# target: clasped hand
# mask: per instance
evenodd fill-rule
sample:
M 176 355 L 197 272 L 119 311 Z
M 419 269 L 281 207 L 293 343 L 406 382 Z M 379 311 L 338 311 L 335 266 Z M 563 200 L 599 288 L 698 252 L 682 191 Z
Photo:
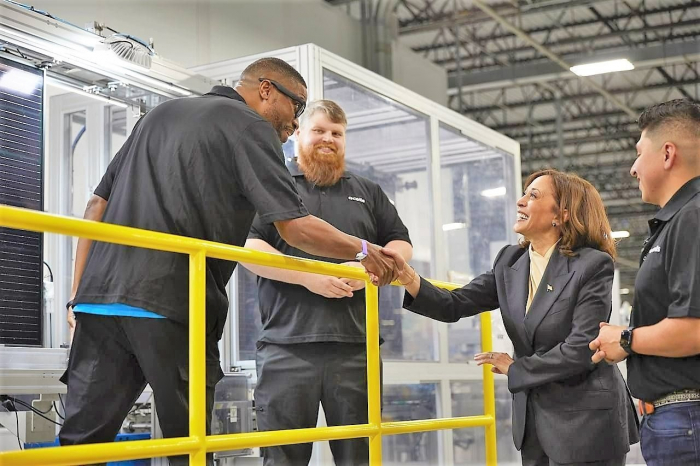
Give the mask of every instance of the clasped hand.
M 604 360 L 610 364 L 614 364 L 622 361 L 627 357 L 627 353 L 620 345 L 621 333 L 626 327 L 611 325 L 602 321 L 599 325 L 600 330 L 597 338 L 590 342 L 589 349 L 595 351 L 591 359 L 596 364 Z
M 327 298 L 339 298 L 352 297 L 354 292 L 365 288 L 365 281 L 346 278 L 341 278 L 330 276 L 314 274 L 309 274 L 303 284 L 309 291 Z M 347 262 L 340 264 L 355 267 L 364 268 L 359 262 Z

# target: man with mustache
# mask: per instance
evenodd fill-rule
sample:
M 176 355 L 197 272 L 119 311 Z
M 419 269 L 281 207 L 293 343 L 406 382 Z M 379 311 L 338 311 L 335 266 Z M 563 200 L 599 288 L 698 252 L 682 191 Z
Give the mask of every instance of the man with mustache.
M 259 431 L 316 427 L 320 401 L 323 405 L 328 426 L 367 423 L 367 390 L 364 283 L 353 280 L 242 264 L 257 275 L 262 328 L 257 345 L 256 366 L 258 378 L 255 397 Z M 408 261 L 412 256 L 412 248 L 407 230 L 392 203 L 377 184 L 345 170 L 346 117 L 344 111 L 333 101 L 321 100 L 310 103 L 300 120 L 300 126 L 296 133 L 296 158 L 289 168 L 301 197 L 310 212 L 346 233 L 356 235 L 399 252 Z M 263 251 L 336 262 L 344 262 L 305 253 L 284 241 L 274 229 L 256 219 L 245 246 Z M 312 443 L 263 448 L 264 465 L 308 465 L 312 452 Z M 368 464 L 368 438 L 329 442 L 337 465 Z M 360 266 L 356 261 L 344 264 Z

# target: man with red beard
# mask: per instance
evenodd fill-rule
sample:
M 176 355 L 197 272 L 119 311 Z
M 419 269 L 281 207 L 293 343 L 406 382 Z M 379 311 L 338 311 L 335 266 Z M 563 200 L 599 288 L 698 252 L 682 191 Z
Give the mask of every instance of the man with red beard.
M 316 427 L 320 402 L 322 402 L 328 426 L 367 423 L 367 386 L 364 282 L 341 278 L 242 264 L 258 276 L 259 305 L 262 323 L 256 354 L 257 383 L 255 393 L 258 428 L 262 431 Z M 412 256 L 412 248 L 407 230 L 393 205 L 377 184 L 345 170 L 345 137 L 347 121 L 344 111 L 333 101 L 321 100 L 309 103 L 296 132 L 296 158 L 289 167 L 301 198 L 309 211 L 342 231 L 397 251 L 408 261 Z M 245 247 L 264 251 L 339 263 L 339 260 L 311 255 L 289 245 L 280 237 L 275 228 L 255 219 Z M 264 465 L 308 465 L 312 452 L 312 443 L 263 448 Z M 337 466 L 368 464 L 368 438 L 329 442 Z M 345 265 L 361 266 L 357 261 Z

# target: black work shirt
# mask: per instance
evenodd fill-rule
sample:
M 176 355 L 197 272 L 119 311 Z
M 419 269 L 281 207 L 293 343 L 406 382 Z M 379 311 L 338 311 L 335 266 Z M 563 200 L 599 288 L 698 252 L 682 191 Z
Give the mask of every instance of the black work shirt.
M 206 96 L 171 100 L 159 105 L 142 118 L 109 166 L 95 193 L 108 201 L 103 218 L 104 222 L 192 237 L 240 246 L 244 244 L 256 211 L 265 222 L 297 218 L 308 215 L 285 164 L 279 138 L 271 125 L 247 105 L 241 96 L 230 87 L 216 86 Z M 142 308 L 183 323 L 188 322 L 188 255 L 96 242 L 91 248 L 75 301 L 79 303 L 120 303 Z M 225 288 L 236 263 L 207 258 L 206 300 L 209 330 L 216 328 L 220 335 L 229 305 Z
M 636 278 L 634 303 L 630 321 L 633 327 L 651 326 L 666 318 L 700 317 L 700 176 L 686 183 L 650 221 L 650 237 L 646 240 L 642 253 L 639 271 Z M 700 355 L 680 358 L 640 355 L 633 355 L 627 358 L 628 384 L 633 396 L 651 402 L 669 393 L 684 389 L 700 389 Z
M 365 343 L 365 290 L 355 291 L 352 298 L 326 298 L 310 291 L 305 287 L 259 277 L 258 282 L 259 305 L 262 324 L 259 341 L 280 344 L 322 342 Z M 388 197 L 376 183 L 347 171 L 335 185 L 327 187 L 319 187 L 306 180 L 296 164 L 292 161 L 289 166 L 300 195 L 311 214 L 323 219 L 341 231 L 379 245 L 384 245 L 394 240 L 402 240 L 410 243 L 408 231 Z M 276 229 L 262 218 L 256 218 L 248 237 L 263 240 L 282 253 L 288 255 L 337 263 L 345 261 L 312 255 L 290 246 L 281 238 Z

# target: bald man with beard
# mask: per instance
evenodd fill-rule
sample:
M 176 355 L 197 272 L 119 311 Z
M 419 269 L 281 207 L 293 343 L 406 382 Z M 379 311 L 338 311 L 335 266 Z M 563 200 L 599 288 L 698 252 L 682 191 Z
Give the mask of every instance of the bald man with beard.
M 341 278 L 242 264 L 258 276 L 258 288 L 262 327 L 257 344 L 256 365 L 258 379 L 255 394 L 258 428 L 262 431 L 316 427 L 320 403 L 322 402 L 328 426 L 367 423 L 367 380 L 364 282 Z M 304 203 L 309 211 L 342 231 L 397 251 L 408 261 L 412 256 L 412 247 L 407 230 L 390 200 L 376 183 L 345 170 L 346 117 L 344 111 L 333 101 L 322 100 L 309 103 L 295 134 L 297 158 L 288 166 Z M 274 228 L 255 220 L 245 246 L 263 251 L 339 263 L 343 261 L 308 254 L 287 244 Z M 264 465 L 308 465 L 312 452 L 312 443 L 263 448 Z M 336 465 L 354 465 L 369 464 L 368 438 L 329 442 Z M 344 265 L 361 266 L 358 262 L 345 262 Z

